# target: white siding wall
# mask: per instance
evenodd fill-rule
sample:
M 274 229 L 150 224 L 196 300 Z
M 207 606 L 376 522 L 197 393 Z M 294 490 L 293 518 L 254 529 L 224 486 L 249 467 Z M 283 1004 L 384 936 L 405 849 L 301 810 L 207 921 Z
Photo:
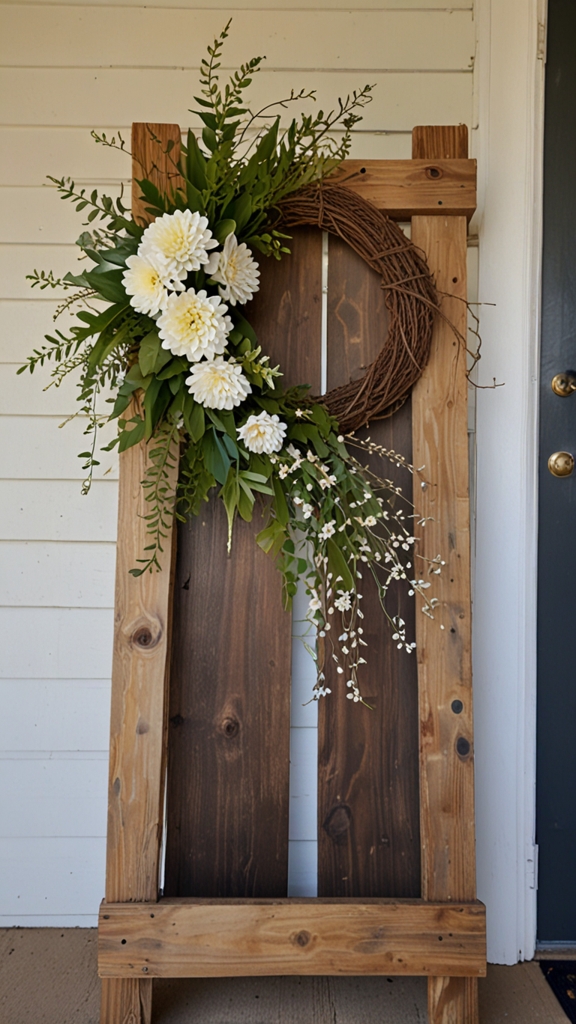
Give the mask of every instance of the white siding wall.
M 90 128 L 129 133 L 132 120 L 189 123 L 200 55 L 231 14 L 235 18 L 223 61 L 227 67 L 260 52 L 269 60 L 254 88 L 255 97 L 280 95 L 293 87 L 316 88 L 323 106 L 367 81 L 376 83 L 375 98 L 355 136 L 353 155 L 365 158 L 409 157 L 413 124 L 471 122 L 474 33 L 471 0 L 322 0 L 263 0 L 221 0 L 217 9 L 180 0 L 105 2 L 0 4 L 0 145 L 4 155 L 0 172 L 0 284 L 2 404 L 0 411 L 0 616 L 2 623 L 0 671 L 0 741 L 2 812 L 0 819 L 0 924 L 93 925 L 103 891 L 108 708 L 111 655 L 117 459 L 104 456 L 89 498 L 81 496 L 79 461 L 82 426 L 77 420 L 60 432 L 58 425 L 75 410 L 72 387 L 41 393 L 48 374 L 14 376 L 19 363 L 52 327 L 53 296 L 29 288 L 24 276 L 34 268 L 69 269 L 81 219 L 44 184 L 46 174 L 69 175 L 81 184 L 116 189 L 129 174 L 129 162 L 119 154 L 96 146 L 89 137 Z M 296 717 L 295 728 L 309 729 L 309 720 Z

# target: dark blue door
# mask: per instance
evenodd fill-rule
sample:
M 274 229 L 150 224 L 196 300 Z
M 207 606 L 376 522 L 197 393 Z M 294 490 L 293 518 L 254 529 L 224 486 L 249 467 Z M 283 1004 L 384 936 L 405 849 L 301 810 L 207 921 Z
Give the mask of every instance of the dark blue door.
M 571 376 L 565 372 L 573 370 L 576 387 L 576 3 L 572 0 L 550 0 L 546 79 L 544 197 L 543 300 L 540 411 L 540 472 L 538 655 L 537 840 L 539 847 L 538 940 L 543 943 L 554 942 L 576 943 L 576 471 L 572 472 L 570 456 L 576 457 L 576 393 L 571 394 Z

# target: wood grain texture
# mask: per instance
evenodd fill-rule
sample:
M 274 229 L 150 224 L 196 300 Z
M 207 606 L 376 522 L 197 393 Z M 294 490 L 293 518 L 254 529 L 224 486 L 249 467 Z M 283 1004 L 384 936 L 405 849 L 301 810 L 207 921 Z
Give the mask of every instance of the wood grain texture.
M 276 901 L 240 901 L 162 900 L 155 908 L 127 904 L 107 905 L 101 910 L 99 934 L 99 971 L 102 976 L 140 977 L 143 971 L 151 977 L 193 977 L 259 975 L 367 975 L 374 974 L 478 976 L 485 975 L 485 909 L 480 903 L 452 905 L 414 901 L 371 900 L 365 901 L 300 899 Z
M 179 125 L 173 124 L 133 123 L 132 132 L 133 175 L 132 184 L 132 215 L 137 222 L 146 224 L 150 222 L 151 216 L 146 210 L 146 202 L 142 196 L 138 181 L 146 178 L 162 191 L 168 191 L 184 184 L 178 170 L 178 163 L 180 155 L 181 133 Z M 168 143 L 172 144 L 172 148 L 168 151 Z
M 118 536 L 116 570 L 114 643 L 112 677 L 107 845 L 106 851 L 106 900 L 155 901 L 158 893 L 159 851 L 162 828 L 162 772 L 164 745 L 165 688 L 168 644 L 172 537 L 170 531 L 165 541 L 161 572 L 148 573 L 136 578 L 129 574 L 148 541 L 143 515 L 148 511 L 141 487 L 147 465 L 147 446 L 141 442 L 120 455 L 119 466 Z M 107 1024 L 146 1024 L 151 994 L 123 981 L 108 985 L 103 995 L 101 1022 Z M 142 126 L 135 126 L 132 143 L 135 175 L 146 157 L 141 157 Z M 175 466 L 170 472 L 170 485 L 175 486 L 178 472 Z
M 407 220 L 414 216 L 460 215 L 470 219 L 476 207 L 476 161 L 469 159 L 445 159 L 434 155 L 423 159 L 401 160 L 346 160 L 332 177 L 334 181 L 340 180 L 396 220 Z
M 455 160 L 468 160 L 468 127 L 464 124 L 443 126 L 439 125 L 423 126 L 414 126 L 412 133 L 412 160 Z
M 415 510 L 419 516 L 433 517 L 419 532 L 417 554 L 428 560 L 440 554 L 446 563 L 440 576 L 430 577 L 440 605 L 433 621 L 419 613 L 416 620 L 418 649 L 421 737 L 421 805 L 423 896 L 430 899 L 471 899 L 475 891 L 473 755 L 472 748 L 471 636 L 468 474 L 466 353 L 446 322 L 437 320 L 430 363 L 413 392 L 413 428 L 414 464 L 425 467 L 421 474 L 425 487 L 415 487 Z M 464 218 L 413 219 L 413 239 L 426 253 L 440 289 L 465 295 L 466 235 Z M 464 334 L 466 330 L 466 304 L 454 299 L 445 299 L 442 310 Z M 460 714 L 451 709 L 454 700 L 463 703 Z M 422 576 L 427 579 L 426 563 L 419 562 Z
M 285 896 L 287 891 L 291 634 L 291 616 L 281 608 L 281 578 L 272 560 L 255 544 L 255 535 L 264 525 L 259 507 L 251 524 L 236 522 L 231 557 L 226 555 L 226 516 L 221 502 L 214 495 L 198 517 L 180 526 L 175 590 L 169 738 L 167 846 L 165 892 L 172 896 Z M 281 362 L 286 381 L 319 384 L 321 289 L 321 233 L 307 229 L 294 234 L 293 255 L 281 262 L 262 260 L 262 288 L 246 313 L 272 363 Z
M 413 393 L 413 427 L 414 465 L 424 466 L 422 484 L 414 493 L 415 510 L 420 516 L 433 518 L 419 534 L 418 553 L 427 560 L 440 554 L 446 563 L 440 577 L 434 577 L 434 591 L 440 602 L 434 621 L 418 613 L 417 622 L 420 722 L 420 799 L 422 847 L 422 897 L 431 900 L 466 900 L 475 898 L 475 862 L 471 647 L 470 534 L 468 470 L 466 352 L 446 321 L 437 318 L 430 361 Z M 417 217 L 412 220 L 412 241 L 424 251 L 440 292 L 448 292 L 443 302 L 443 312 L 465 338 L 467 328 L 466 287 L 466 219 L 462 217 Z M 473 983 L 444 978 L 429 982 L 430 1024 L 466 1024 L 477 1021 L 477 996 Z M 430 131 L 430 150 L 436 154 L 443 147 L 438 127 Z M 457 135 L 449 128 L 443 146 L 457 148 Z M 417 145 L 426 147 L 426 133 L 420 128 Z
M 452 971 L 450 976 L 431 976 L 428 980 L 428 1016 L 429 1024 L 479 1024 L 478 985 L 477 977 L 457 977 Z
M 151 1024 L 152 1002 L 152 978 L 148 979 L 138 976 L 127 978 L 103 977 L 101 983 L 101 993 L 100 1018 L 101 1024 Z
M 380 606 L 376 584 L 367 571 L 362 582 L 365 639 L 368 663 L 360 674 L 361 691 L 373 710 L 346 700 L 346 688 L 328 660 L 327 678 L 333 694 L 319 705 L 318 835 L 319 839 L 318 891 L 320 896 L 386 896 L 407 897 L 420 895 L 420 857 L 418 779 L 418 710 L 416 658 L 396 649 Z M 330 238 L 328 292 L 328 389 L 359 377 L 381 349 L 387 328 L 387 313 L 378 276 L 340 239 Z M 409 402 L 390 419 L 372 424 L 367 432 L 374 441 L 411 458 L 411 411 Z M 388 611 L 405 619 L 409 635 L 414 636 L 414 604 L 405 587 L 395 586 L 388 594 Z M 373 459 L 375 471 L 399 484 L 409 500 L 412 492 L 411 476 L 382 459 Z

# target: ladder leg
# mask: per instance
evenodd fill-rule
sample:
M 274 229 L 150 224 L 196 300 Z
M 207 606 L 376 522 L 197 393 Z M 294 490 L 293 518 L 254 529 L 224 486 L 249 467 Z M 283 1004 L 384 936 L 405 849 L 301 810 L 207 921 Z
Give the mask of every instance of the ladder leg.
M 102 983 L 100 1024 L 151 1024 L 152 992 L 152 979 L 114 978 L 103 978 Z
M 479 1024 L 478 997 L 478 985 L 477 978 L 461 977 L 428 977 L 428 1008 L 429 1024 Z

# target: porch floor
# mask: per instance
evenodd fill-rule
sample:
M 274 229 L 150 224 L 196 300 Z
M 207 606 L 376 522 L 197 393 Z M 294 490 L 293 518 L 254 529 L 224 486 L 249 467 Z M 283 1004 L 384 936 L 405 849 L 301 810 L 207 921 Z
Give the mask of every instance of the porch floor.
M 155 983 L 153 1024 L 258 1024 L 424 1024 L 426 1020 L 426 980 L 422 978 L 289 978 L 160 980 Z M 98 1024 L 99 984 L 96 973 L 96 929 L 0 928 L 0 1020 L 5 1024 Z M 489 965 L 487 978 L 480 981 L 480 1024 L 566 1024 L 567 1018 L 545 981 L 536 961 L 510 967 Z

